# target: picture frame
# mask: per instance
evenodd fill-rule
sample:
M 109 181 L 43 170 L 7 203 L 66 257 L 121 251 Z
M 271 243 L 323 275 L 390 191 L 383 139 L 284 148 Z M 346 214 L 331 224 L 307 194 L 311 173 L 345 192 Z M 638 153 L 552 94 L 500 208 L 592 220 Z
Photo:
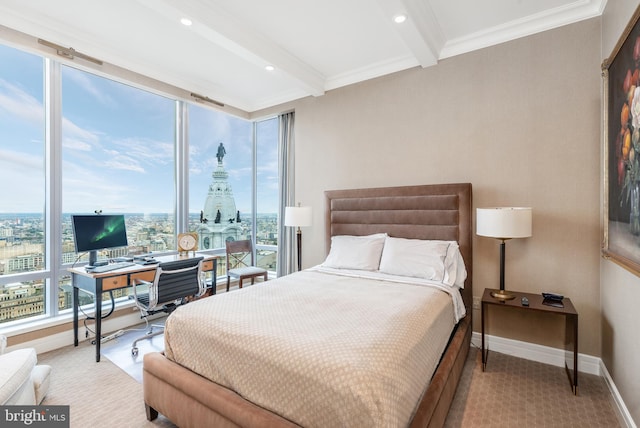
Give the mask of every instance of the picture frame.
M 602 66 L 604 111 L 604 208 L 604 218 L 602 248 L 603 257 L 616 263 L 636 275 L 640 277 L 640 22 L 640 6 L 638 6 L 609 57 L 604 60 Z

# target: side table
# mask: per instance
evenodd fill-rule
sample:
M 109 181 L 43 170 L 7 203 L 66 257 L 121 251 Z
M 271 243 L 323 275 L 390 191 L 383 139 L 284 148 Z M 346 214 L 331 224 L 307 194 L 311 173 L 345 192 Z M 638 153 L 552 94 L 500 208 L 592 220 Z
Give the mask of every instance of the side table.
M 482 298 L 482 314 L 481 318 L 482 332 L 482 357 L 483 371 L 485 370 L 488 357 L 488 347 L 485 346 L 485 330 L 487 326 L 487 319 L 489 308 L 499 306 L 510 308 L 514 310 L 535 311 L 565 316 L 565 368 L 573 393 L 577 396 L 578 380 L 578 314 L 570 299 L 565 297 L 562 301 L 564 307 L 560 308 L 543 304 L 543 298 L 541 294 L 528 293 L 509 290 L 509 292 L 515 295 L 515 299 L 504 301 L 492 297 L 490 293 L 497 290 L 485 288 Z M 529 306 L 523 306 L 521 302 L 523 297 L 527 298 L 529 302 Z

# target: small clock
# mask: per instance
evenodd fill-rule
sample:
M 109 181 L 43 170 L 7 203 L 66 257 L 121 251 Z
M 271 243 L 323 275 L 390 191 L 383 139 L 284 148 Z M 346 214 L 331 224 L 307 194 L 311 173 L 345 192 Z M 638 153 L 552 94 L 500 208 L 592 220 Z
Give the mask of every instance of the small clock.
M 198 237 L 197 233 L 191 232 L 186 233 L 178 233 L 178 239 L 177 243 L 179 255 L 184 253 L 187 254 L 191 251 L 195 252 L 198 248 Z

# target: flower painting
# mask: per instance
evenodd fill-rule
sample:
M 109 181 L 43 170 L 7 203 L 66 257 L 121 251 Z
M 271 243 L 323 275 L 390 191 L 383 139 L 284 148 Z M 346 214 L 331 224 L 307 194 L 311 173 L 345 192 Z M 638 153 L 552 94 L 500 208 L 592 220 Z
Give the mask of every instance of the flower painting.
M 604 61 L 602 67 L 605 91 L 605 194 L 605 218 L 603 246 L 603 255 L 640 276 L 640 26 L 638 22 L 640 6 L 636 11 L 609 58 Z

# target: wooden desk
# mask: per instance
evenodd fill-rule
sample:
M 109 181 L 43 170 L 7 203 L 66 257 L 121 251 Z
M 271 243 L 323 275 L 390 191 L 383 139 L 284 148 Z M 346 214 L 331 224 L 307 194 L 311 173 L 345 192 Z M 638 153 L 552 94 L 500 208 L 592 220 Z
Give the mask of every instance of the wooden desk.
M 73 314 L 74 346 L 78 346 L 78 323 L 79 289 L 84 290 L 94 294 L 96 350 L 96 362 L 100 362 L 102 296 L 104 292 L 129 287 L 135 278 L 153 282 L 158 264 L 149 265 L 135 265 L 111 271 L 100 273 L 87 272 L 84 267 L 69 268 L 72 277 L 73 293 Z M 213 294 L 216 288 L 217 256 L 196 253 L 196 257 L 204 256 L 203 265 L 203 270 L 213 272 L 212 279 Z M 170 255 L 170 256 L 154 257 L 159 263 L 168 262 L 188 258 L 189 256 Z
M 511 293 L 516 295 L 515 299 L 504 301 L 493 298 L 490 293 L 496 290 L 490 289 L 485 289 L 482 299 L 482 356 L 483 372 L 486 366 L 488 355 L 488 346 L 485 353 L 485 334 L 486 318 L 490 307 L 495 306 L 499 306 L 511 308 L 514 310 L 537 311 L 552 314 L 561 315 L 565 317 L 565 369 L 571 385 L 573 393 L 577 395 L 578 379 L 578 314 L 570 299 L 565 297 L 562 301 L 564 308 L 559 308 L 543 304 L 543 298 L 541 294 L 534 294 L 508 290 Z M 529 301 L 529 306 L 523 306 L 521 301 L 522 297 L 526 297 Z

